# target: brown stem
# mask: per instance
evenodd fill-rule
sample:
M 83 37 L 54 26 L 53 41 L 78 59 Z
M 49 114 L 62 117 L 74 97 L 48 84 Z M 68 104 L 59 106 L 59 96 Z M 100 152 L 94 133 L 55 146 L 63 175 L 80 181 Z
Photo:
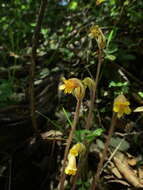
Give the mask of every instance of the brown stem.
M 98 165 L 96 174 L 93 180 L 91 190 L 95 190 L 96 186 L 99 181 L 99 179 L 103 165 L 104 161 L 106 157 L 109 145 L 112 135 L 114 131 L 114 128 L 116 123 L 117 117 L 115 113 L 113 113 L 111 124 L 108 134 L 108 137 L 107 137 L 104 149 L 102 153 L 102 156 Z
M 75 190 L 76 188 L 76 183 L 80 175 L 79 176 L 80 170 L 80 163 L 77 168 L 77 170 L 76 174 L 73 179 L 72 181 L 72 185 L 71 190 Z
M 29 87 L 30 95 L 30 110 L 32 122 L 32 125 L 36 133 L 36 134 L 40 134 L 38 132 L 36 119 L 36 115 L 35 110 L 36 110 L 35 105 L 35 101 L 34 84 L 35 71 L 37 55 L 37 51 L 39 39 L 39 35 L 41 28 L 42 23 L 44 16 L 45 11 L 47 2 L 47 0 L 41 0 L 41 3 L 38 16 L 37 19 L 35 30 L 32 38 L 32 53 L 31 58 L 32 64 L 31 62 L 30 77 Z
M 61 175 L 60 184 L 60 190 L 64 190 L 64 184 L 65 178 L 66 176 L 64 172 L 65 170 L 67 157 L 69 150 L 72 140 L 74 132 L 75 132 L 77 123 L 79 118 L 79 114 L 81 105 L 81 100 L 77 100 L 76 110 L 75 113 L 73 122 L 71 130 L 69 136 L 67 140 L 67 143 L 64 155 L 64 159 L 63 164 Z
M 97 71 L 96 73 L 95 86 L 92 93 L 91 102 L 90 104 L 88 116 L 86 122 L 85 128 L 89 130 L 92 124 L 92 112 L 94 107 L 94 103 L 96 95 L 96 92 L 98 84 L 100 71 L 101 70 L 101 66 L 103 61 L 102 54 L 102 49 L 99 49 L 98 62 Z

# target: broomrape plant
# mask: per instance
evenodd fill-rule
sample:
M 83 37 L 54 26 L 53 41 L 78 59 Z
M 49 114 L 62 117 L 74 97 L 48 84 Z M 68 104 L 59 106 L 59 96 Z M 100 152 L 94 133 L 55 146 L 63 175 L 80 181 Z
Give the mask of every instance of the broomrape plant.
M 77 170 L 76 165 L 76 158 L 80 153 L 84 152 L 86 148 L 84 147 L 86 146 L 81 143 L 78 143 L 74 145 L 70 150 L 68 156 L 68 164 L 66 168 L 65 169 L 65 174 L 70 175 L 75 175 Z
M 75 188 L 76 180 L 78 179 L 78 175 L 76 163 L 76 159 L 80 154 L 84 152 L 84 153 L 88 154 L 88 151 L 85 151 L 87 146 L 89 150 L 91 140 L 90 143 L 88 141 L 84 141 L 84 144 L 79 143 L 75 144 L 72 148 L 70 148 L 79 118 L 80 109 L 82 101 L 85 96 L 86 89 L 88 88 L 90 92 L 90 99 L 91 101 L 85 127 L 87 131 L 89 131 L 90 134 L 90 127 L 92 127 L 92 115 L 94 106 L 94 102 L 96 97 L 96 93 L 99 77 L 101 66 L 103 62 L 103 55 L 104 49 L 106 45 L 106 39 L 102 31 L 98 25 L 97 25 L 90 27 L 89 37 L 96 40 L 98 47 L 99 51 L 98 56 L 98 64 L 97 68 L 96 79 L 95 80 L 89 77 L 87 77 L 82 80 L 81 80 L 77 78 L 70 78 L 68 79 L 62 78 L 63 84 L 59 85 L 59 90 L 63 90 L 65 94 L 71 94 L 76 98 L 77 102 L 73 121 L 72 123 L 70 132 L 68 137 L 64 155 L 64 159 L 63 164 L 60 181 L 60 190 L 64 190 L 64 183 L 66 176 L 66 175 L 70 175 L 75 176 L 75 181 L 73 185 L 73 189 Z M 107 139 L 105 143 L 105 147 L 102 154 L 102 158 L 101 158 L 99 163 L 98 164 L 97 171 L 94 178 L 93 179 L 91 188 L 94 190 L 96 186 L 99 181 L 102 167 L 107 154 L 108 149 L 110 141 L 111 138 L 114 131 L 114 127 L 116 123 L 116 119 L 121 117 L 125 114 L 130 114 L 131 112 L 130 106 L 129 108 L 130 103 L 123 94 L 121 94 L 115 98 L 113 106 L 113 114 L 110 128 L 109 130 Z M 87 160 L 85 159 L 84 159 L 83 163 Z M 87 158 L 87 155 L 85 155 L 85 158 Z M 81 164 L 82 160 L 81 158 L 80 162 Z M 85 145 L 83 145 L 86 144 L 86 148 Z
M 125 114 L 130 114 L 131 112 L 130 106 L 129 108 L 130 103 L 126 98 L 125 96 L 121 94 L 122 95 L 117 96 L 114 101 L 113 110 L 113 111 L 117 113 L 117 117 L 119 118 L 123 116 Z
M 96 39 L 99 49 L 104 49 L 106 45 L 106 39 L 102 31 L 98 25 L 94 25 L 96 26 L 92 26 L 89 30 L 89 37 L 94 38 L 92 39 Z

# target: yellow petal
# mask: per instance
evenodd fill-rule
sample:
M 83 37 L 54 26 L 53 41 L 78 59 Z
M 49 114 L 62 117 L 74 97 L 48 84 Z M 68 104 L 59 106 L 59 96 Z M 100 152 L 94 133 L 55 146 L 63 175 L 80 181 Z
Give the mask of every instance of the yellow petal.
M 72 147 L 70 150 L 70 154 L 72 154 L 74 156 L 78 156 L 78 151 L 76 147 Z
M 131 112 L 131 110 L 128 106 L 125 110 L 126 115 L 127 114 L 130 114 Z
M 123 112 L 118 112 L 117 115 L 118 118 L 121 118 L 123 116 Z
M 65 89 L 65 85 L 64 84 L 59 86 L 59 90 L 64 90 Z
M 82 152 L 86 149 L 84 144 L 80 143 L 78 143 L 74 145 L 70 150 L 70 154 L 74 156 L 78 156 L 78 154 Z
M 68 156 L 68 164 L 66 168 L 65 169 L 65 173 L 68 175 L 75 175 L 77 170 L 76 165 L 76 160 L 75 156 L 74 156 L 70 154 Z
M 118 105 L 114 105 L 113 110 L 114 112 L 118 112 L 119 110 L 119 106 Z

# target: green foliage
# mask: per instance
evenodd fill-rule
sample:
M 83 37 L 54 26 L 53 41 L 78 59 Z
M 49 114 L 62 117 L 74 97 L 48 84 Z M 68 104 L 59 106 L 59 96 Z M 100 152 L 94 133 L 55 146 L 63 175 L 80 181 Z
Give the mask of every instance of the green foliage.
M 88 181 L 84 181 L 80 179 L 79 179 L 76 184 L 77 184 L 79 190 L 86 190 L 90 187 L 90 183 Z
M 138 94 L 142 99 L 143 97 L 143 92 L 138 92 Z
M 72 10 L 76 10 L 78 6 L 78 2 L 74 0 L 75 1 L 71 1 L 69 5 L 69 9 Z
M 81 130 L 76 130 L 75 133 L 75 138 L 76 142 L 84 142 L 84 140 L 88 140 L 86 141 L 91 142 L 94 140 L 95 140 L 96 137 L 101 136 L 104 131 L 104 129 L 100 128 L 99 128 L 95 130 L 85 130 L 87 129 L 83 130 L 85 129 Z
M 127 82 L 119 82 L 111 81 L 109 84 L 109 88 L 114 88 L 114 94 L 117 95 L 123 93 L 124 94 L 128 93 L 129 89 L 129 83 Z
M 3 80 L 5 79 L 1 80 L 0 81 L 0 106 L 4 106 L 9 103 L 10 103 L 10 98 L 9 100 L 10 97 L 13 93 L 13 89 L 11 81 L 7 80 Z

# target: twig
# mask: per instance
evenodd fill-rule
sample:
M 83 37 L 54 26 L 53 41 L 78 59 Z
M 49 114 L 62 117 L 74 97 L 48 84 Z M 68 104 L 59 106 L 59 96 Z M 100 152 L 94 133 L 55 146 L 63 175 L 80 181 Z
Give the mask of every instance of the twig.
M 95 87 L 94 87 L 91 99 L 90 108 L 89 106 L 89 111 L 86 123 L 85 128 L 89 130 L 90 126 L 91 128 L 92 120 L 92 112 L 94 107 L 94 103 L 96 95 L 97 85 L 98 87 L 99 76 L 101 68 L 101 67 L 103 60 L 102 55 L 102 51 L 103 50 L 99 49 L 98 62 L 97 70 L 96 75 L 95 83 Z
M 47 2 L 47 0 L 41 0 L 41 3 L 38 16 L 37 21 L 37 22 L 33 36 L 32 41 L 32 54 L 31 58 L 32 64 L 31 62 L 30 79 L 29 87 L 30 93 L 30 110 L 32 122 L 32 125 L 37 135 L 38 133 L 39 135 L 38 131 L 36 119 L 35 106 L 35 101 L 34 84 L 35 71 L 37 55 L 37 51 L 39 39 L 39 35 L 41 28 L 42 23 L 44 16 L 45 11 Z
M 81 105 L 81 100 L 77 100 L 76 110 L 75 113 L 73 122 L 71 130 L 69 136 L 67 140 L 67 145 L 65 151 L 63 165 L 61 174 L 60 185 L 60 190 L 64 190 L 65 172 L 64 174 L 64 172 L 65 170 L 67 157 L 70 146 L 72 141 L 73 135 L 76 129 L 77 121 L 78 123 L 80 109 Z
M 106 157 L 110 141 L 111 138 L 113 133 L 117 118 L 116 114 L 114 112 L 113 114 L 111 124 L 109 131 L 108 136 L 106 140 L 105 146 L 103 151 L 102 156 L 98 165 L 96 174 L 93 180 L 91 190 L 95 190 L 96 187 L 99 181 L 99 179 L 103 165 L 104 161 Z
M 116 153 L 119 149 L 121 145 L 125 139 L 125 136 L 119 143 L 112 153 L 107 161 L 104 165 L 102 169 L 101 168 L 101 172 L 100 172 L 101 174 L 104 169 L 105 167 L 106 169 L 106 167 L 112 159 Z

